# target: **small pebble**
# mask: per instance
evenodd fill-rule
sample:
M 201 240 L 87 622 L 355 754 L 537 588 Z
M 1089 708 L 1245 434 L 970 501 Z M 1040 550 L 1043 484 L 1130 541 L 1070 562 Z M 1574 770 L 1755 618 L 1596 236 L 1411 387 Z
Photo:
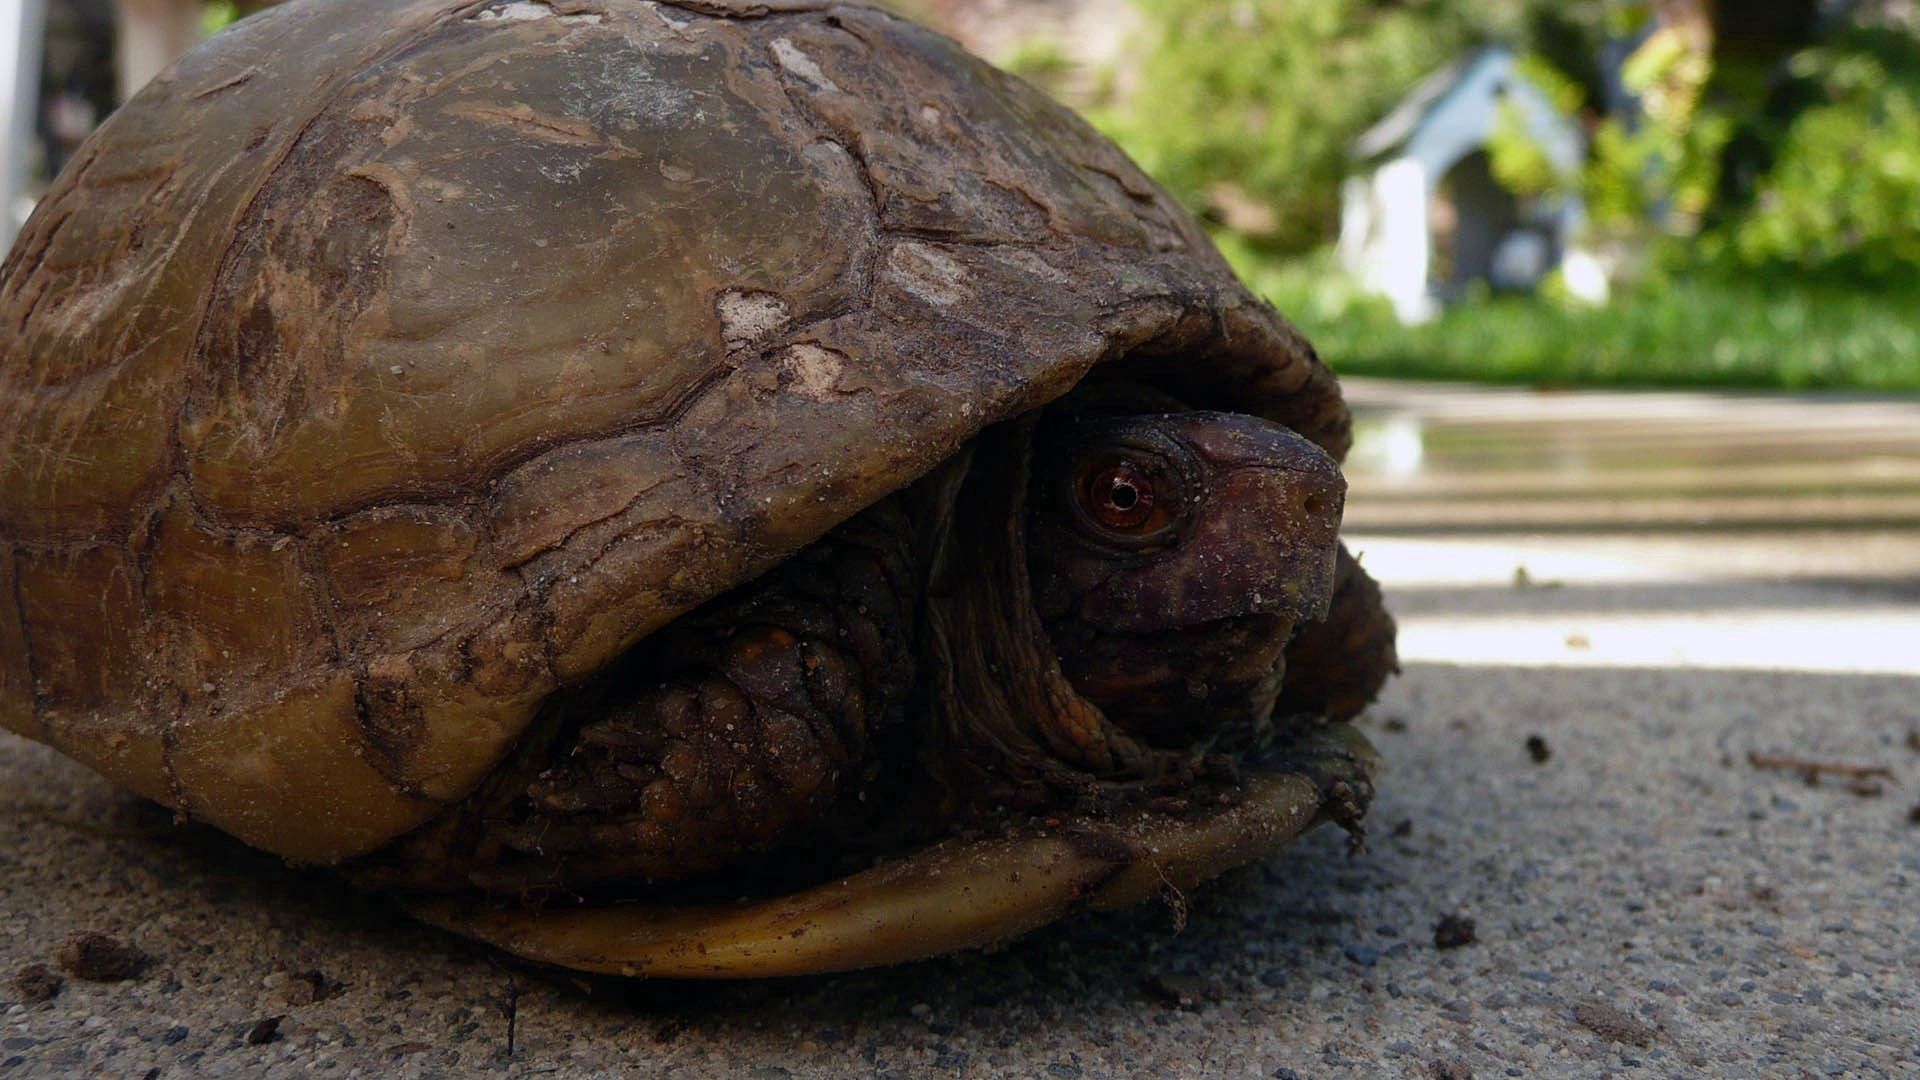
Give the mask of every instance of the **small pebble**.
M 259 1020 L 248 1029 L 243 1038 L 246 1044 L 252 1046 L 264 1045 L 275 1041 L 280 1037 L 279 1026 L 283 1018 L 282 1016 L 274 1016 Z
M 1475 920 L 1468 916 L 1453 914 L 1448 914 L 1439 920 L 1434 929 L 1434 942 L 1436 947 L 1443 950 L 1458 948 L 1474 943 L 1477 939 L 1477 928 Z
M 336 996 L 344 990 L 343 984 L 330 978 L 317 969 L 290 974 L 281 995 L 292 1006 L 303 1006 L 325 1001 Z
M 1525 743 L 1525 749 L 1531 760 L 1537 764 L 1544 764 L 1552 757 L 1552 751 L 1544 737 L 1537 734 L 1527 736 Z
M 1631 1015 L 1602 1002 L 1588 1001 L 1575 1006 L 1573 1013 L 1574 1020 L 1592 1032 L 1612 1041 L 1644 1047 L 1651 1043 L 1656 1033 L 1654 1029 Z

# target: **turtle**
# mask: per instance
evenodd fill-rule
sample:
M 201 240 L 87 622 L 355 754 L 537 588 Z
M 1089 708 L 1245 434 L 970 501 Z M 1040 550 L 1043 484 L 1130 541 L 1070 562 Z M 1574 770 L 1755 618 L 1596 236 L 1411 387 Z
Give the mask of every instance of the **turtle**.
M 0 273 L 0 721 L 147 798 L 296 864 L 331 867 L 431 922 L 545 964 L 640 977 L 741 978 L 843 970 L 998 944 L 1073 912 L 1162 898 L 1270 854 L 1319 823 L 1360 829 L 1377 760 L 1352 723 L 1395 668 L 1393 625 L 1378 588 L 1339 540 L 1351 424 L 1334 375 L 1291 323 L 1242 284 L 1196 220 L 1103 136 L 1065 107 L 914 22 L 853 0 L 294 0 L 242 21 L 178 61 L 94 133 L 33 212 Z

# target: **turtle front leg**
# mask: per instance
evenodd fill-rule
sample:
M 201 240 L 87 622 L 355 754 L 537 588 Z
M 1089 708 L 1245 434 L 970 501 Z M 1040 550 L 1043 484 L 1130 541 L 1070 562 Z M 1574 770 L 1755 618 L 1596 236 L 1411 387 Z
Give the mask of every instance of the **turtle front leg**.
M 669 626 L 636 648 L 634 660 L 563 705 L 571 714 L 547 750 L 537 775 L 501 810 L 489 811 L 486 831 L 498 856 L 470 872 L 472 881 L 497 892 L 549 887 L 580 889 L 618 881 L 670 881 L 725 867 L 740 858 L 819 833 L 856 796 L 875 755 L 875 738 L 899 722 L 913 673 L 911 530 L 897 505 L 883 504 L 852 520 L 762 578 Z
M 1334 591 L 1327 619 L 1301 627 L 1285 652 L 1286 674 L 1275 712 L 1276 717 L 1307 714 L 1334 720 L 1351 719 L 1372 702 L 1388 677 L 1398 671 L 1395 622 L 1385 607 L 1380 588 L 1342 544 L 1338 554 Z

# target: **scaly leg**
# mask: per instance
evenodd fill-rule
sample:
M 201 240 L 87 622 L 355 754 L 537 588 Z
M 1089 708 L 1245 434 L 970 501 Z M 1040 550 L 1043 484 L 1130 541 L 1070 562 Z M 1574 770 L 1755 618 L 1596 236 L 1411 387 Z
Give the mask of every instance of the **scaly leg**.
M 475 871 L 474 880 L 498 891 L 547 886 L 578 888 L 616 880 L 671 881 L 723 867 L 743 856 L 817 834 L 859 791 L 872 762 L 875 736 L 900 722 L 913 674 L 914 583 L 910 526 L 897 501 L 888 501 L 850 521 L 765 576 L 662 629 L 640 646 L 626 668 L 582 691 L 570 706 L 588 719 L 566 724 L 545 752 L 546 767 L 485 826 L 499 860 Z

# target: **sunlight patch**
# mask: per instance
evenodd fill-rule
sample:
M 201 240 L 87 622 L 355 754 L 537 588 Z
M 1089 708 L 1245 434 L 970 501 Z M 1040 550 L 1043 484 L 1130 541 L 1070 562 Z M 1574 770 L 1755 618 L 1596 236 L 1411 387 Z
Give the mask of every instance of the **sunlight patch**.
M 1402 661 L 1524 667 L 1549 666 L 1715 669 L 1871 674 L 1920 675 L 1920 609 L 1864 606 L 1820 609 L 1766 608 L 1638 615 L 1562 613 L 1546 615 L 1416 616 L 1399 619 L 1399 653 Z

